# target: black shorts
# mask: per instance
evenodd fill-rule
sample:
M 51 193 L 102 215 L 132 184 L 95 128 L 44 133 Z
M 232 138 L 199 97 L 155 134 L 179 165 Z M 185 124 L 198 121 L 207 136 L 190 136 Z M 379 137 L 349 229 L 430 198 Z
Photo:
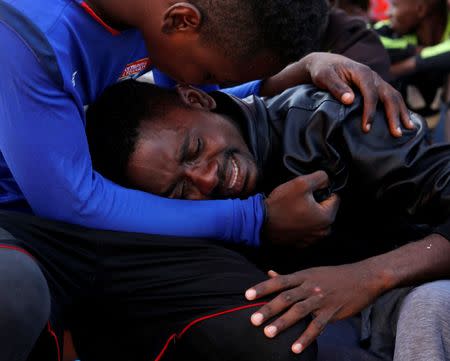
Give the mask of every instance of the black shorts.
M 309 348 L 302 357 L 294 356 L 289 350 L 291 345 L 304 329 L 308 319 L 273 340 L 263 337 L 262 329 L 254 328 L 248 318 L 262 303 L 248 303 L 243 296 L 247 288 L 267 278 L 265 274 L 241 255 L 212 241 L 154 236 L 141 234 L 94 230 L 18 213 L 0 211 L 0 226 L 14 237 L 0 236 L 0 248 L 15 249 L 28 254 L 36 260 L 47 280 L 52 298 L 52 313 L 47 329 L 43 333 L 33 354 L 37 360 L 61 360 L 63 330 L 68 329 L 72 331 L 76 348 L 82 361 L 115 360 L 122 361 L 145 360 L 150 361 L 174 358 L 182 360 L 291 360 L 315 360 L 315 346 Z

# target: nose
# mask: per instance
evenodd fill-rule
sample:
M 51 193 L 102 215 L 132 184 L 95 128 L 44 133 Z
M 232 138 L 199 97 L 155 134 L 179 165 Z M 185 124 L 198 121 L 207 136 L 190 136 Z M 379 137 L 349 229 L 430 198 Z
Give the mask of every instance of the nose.
M 189 179 L 194 187 L 197 188 L 200 193 L 205 196 L 209 196 L 217 186 L 219 181 L 218 174 L 218 162 L 214 160 L 209 160 L 190 166 L 186 170 L 186 175 Z

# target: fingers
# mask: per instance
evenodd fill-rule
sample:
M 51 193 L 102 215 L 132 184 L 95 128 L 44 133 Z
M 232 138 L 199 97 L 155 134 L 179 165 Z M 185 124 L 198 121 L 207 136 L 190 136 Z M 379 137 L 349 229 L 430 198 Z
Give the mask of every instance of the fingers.
M 330 223 L 333 223 L 336 217 L 340 204 L 340 197 L 336 194 L 332 194 L 331 196 L 320 203 L 322 207 L 326 210 L 329 216 L 331 221 Z
M 311 322 L 307 328 L 297 341 L 295 341 L 292 347 L 292 351 L 297 354 L 301 353 L 305 349 L 322 333 L 326 326 L 328 324 L 332 317 L 326 313 L 319 313 Z
M 269 272 L 268 270 L 268 275 L 271 279 L 272 278 L 279 276 L 280 275 L 276 272 L 272 270 L 271 270 Z
M 376 76 L 374 79 L 375 73 L 369 69 L 366 69 L 360 73 L 364 75 L 362 77 L 355 81 L 359 88 L 363 97 L 363 101 L 364 105 L 363 111 L 362 128 L 364 132 L 368 132 L 372 129 L 373 120 L 375 115 L 379 97 Z
M 331 71 L 327 74 L 327 79 L 323 83 L 322 87 L 329 91 L 335 98 L 340 100 L 343 104 L 348 105 L 352 104 L 355 98 L 355 94 L 351 88 L 338 74 L 336 70 L 333 67 Z
M 278 319 L 278 323 L 274 323 L 271 325 L 285 326 L 285 328 L 299 320 L 299 319 L 293 320 L 291 319 L 296 312 L 301 313 L 300 319 L 312 311 L 310 311 L 305 314 L 299 311 L 303 310 L 304 303 L 298 303 L 296 302 L 307 297 L 307 291 L 300 287 L 295 287 L 297 288 L 287 290 L 281 293 L 271 301 L 262 307 L 251 316 L 251 321 L 254 326 L 258 326 L 292 306 L 297 310 L 289 315 L 289 311 L 283 316 Z M 268 337 L 275 337 L 276 333 Z M 288 314 L 289 321 L 287 321 L 286 316 Z
M 284 289 L 292 287 L 298 284 L 298 280 L 295 272 L 294 274 L 284 275 L 272 278 L 266 281 L 262 282 L 251 288 L 246 291 L 245 295 L 247 300 L 251 301 L 264 296 L 271 294 L 271 293 L 283 291 Z
M 401 104 L 403 101 L 400 94 L 392 89 L 388 88 L 384 92 L 382 98 L 383 104 L 384 102 L 385 111 L 391 135 L 395 137 L 398 137 L 402 136 L 402 132 L 400 124 L 400 114 L 401 116 L 400 108 Z M 389 93 L 389 95 L 385 94 Z
M 414 125 L 410 118 L 408 110 L 400 93 L 379 77 L 376 73 L 372 72 L 373 79 L 372 83 L 374 86 L 370 88 L 367 93 L 366 88 L 360 87 L 364 98 L 363 131 L 368 132 L 371 128 L 374 114 L 375 114 L 378 98 L 383 102 L 390 132 L 392 136 L 397 137 L 403 136 L 402 135 L 401 123 L 408 129 L 414 129 Z
M 408 110 L 400 93 L 389 85 L 384 83 L 385 89 L 382 93 L 381 99 L 384 104 L 385 110 L 386 115 L 389 123 L 390 133 L 394 136 L 398 137 L 402 135 L 401 124 L 402 124 L 408 129 L 414 129 L 414 124 L 411 119 Z
M 323 295 L 317 294 L 306 299 L 300 302 L 293 304 L 286 313 L 264 328 L 264 332 L 267 337 L 272 338 L 276 336 L 280 333 L 289 328 L 310 314 L 320 306 Z
M 401 117 L 402 124 L 408 129 L 415 129 L 415 127 L 414 123 L 411 118 L 410 114 L 402 98 L 400 109 Z
M 317 190 L 327 188 L 329 185 L 329 178 L 325 171 L 317 171 L 308 175 L 298 177 L 298 179 L 302 179 L 302 181 L 306 182 L 311 193 Z

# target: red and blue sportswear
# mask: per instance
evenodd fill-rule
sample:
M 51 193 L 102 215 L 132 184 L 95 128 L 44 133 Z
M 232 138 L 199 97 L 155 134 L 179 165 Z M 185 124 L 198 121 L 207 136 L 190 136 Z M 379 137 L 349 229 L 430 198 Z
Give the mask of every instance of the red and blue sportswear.
M 0 153 L 0 209 L 27 209 L 40 216 L 93 228 L 164 235 L 210 238 L 258 246 L 260 231 L 264 216 L 264 208 L 261 194 L 245 200 L 195 201 L 172 200 L 121 187 L 104 178 L 92 169 L 85 132 L 85 108 L 108 86 L 120 80 L 138 76 L 152 67 L 151 60 L 139 31 L 132 29 L 120 32 L 107 26 L 82 0 L 0 0 Z

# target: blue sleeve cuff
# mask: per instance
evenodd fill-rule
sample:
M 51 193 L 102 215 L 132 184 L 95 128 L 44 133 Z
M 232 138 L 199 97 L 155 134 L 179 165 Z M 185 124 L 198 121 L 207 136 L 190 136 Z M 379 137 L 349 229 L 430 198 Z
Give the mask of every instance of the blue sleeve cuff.
M 225 92 L 225 93 L 233 95 L 240 98 L 244 98 L 249 96 L 252 95 L 257 95 L 257 97 L 260 93 L 261 86 L 262 82 L 261 80 L 258 80 L 246 83 L 245 83 L 234 87 L 221 89 L 221 91 Z
M 261 243 L 261 239 L 260 235 L 265 219 L 265 209 L 264 198 L 261 193 L 246 200 L 234 200 L 233 215 L 233 224 L 229 230 L 231 232 L 224 237 L 230 239 L 235 243 L 243 244 L 252 247 L 259 247 Z

